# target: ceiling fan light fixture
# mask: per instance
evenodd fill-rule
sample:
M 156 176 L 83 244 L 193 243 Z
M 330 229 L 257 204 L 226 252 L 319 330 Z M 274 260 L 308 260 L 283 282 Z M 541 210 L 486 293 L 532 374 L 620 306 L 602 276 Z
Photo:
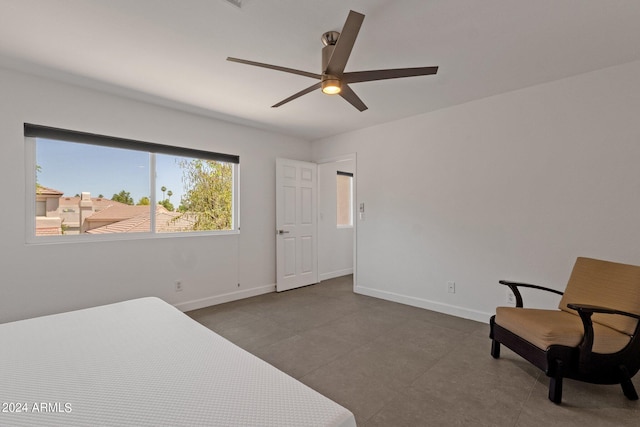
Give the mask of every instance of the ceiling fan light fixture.
M 339 79 L 333 76 L 329 76 L 325 79 L 323 79 L 321 87 L 322 87 L 322 92 L 326 94 L 331 95 L 339 94 L 342 90 L 341 83 Z
M 361 112 L 367 110 L 367 106 L 354 92 L 351 88 L 351 84 L 356 83 L 437 74 L 438 66 L 426 67 L 400 68 L 349 72 L 344 71 L 364 19 L 364 15 L 350 10 L 341 32 L 335 31 L 325 32 L 321 38 L 323 44 L 321 62 L 321 69 L 320 74 L 269 64 L 229 57 L 227 60 L 289 73 L 316 79 L 316 83 L 273 105 L 273 109 L 320 88 L 324 94 L 333 95 L 338 95 Z M 342 80 L 344 80 L 344 90 L 342 86 Z

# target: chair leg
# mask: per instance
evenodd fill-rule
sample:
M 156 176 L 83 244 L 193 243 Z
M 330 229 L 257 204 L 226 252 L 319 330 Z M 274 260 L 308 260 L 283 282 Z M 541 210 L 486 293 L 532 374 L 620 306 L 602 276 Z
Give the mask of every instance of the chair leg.
M 550 378 L 549 389 L 549 400 L 556 404 L 560 404 L 562 399 L 563 377 L 562 362 L 557 361 L 555 375 Z
M 624 394 L 629 400 L 638 400 L 638 395 L 633 384 L 630 379 L 626 379 L 621 382 L 621 386 Z
M 624 395 L 630 400 L 638 400 L 638 395 L 632 382 L 627 370 L 625 366 L 620 366 L 620 370 L 622 375 L 621 385 Z
M 500 356 L 500 344 L 498 341 L 494 340 L 492 340 L 491 349 L 491 354 L 493 358 L 498 359 Z

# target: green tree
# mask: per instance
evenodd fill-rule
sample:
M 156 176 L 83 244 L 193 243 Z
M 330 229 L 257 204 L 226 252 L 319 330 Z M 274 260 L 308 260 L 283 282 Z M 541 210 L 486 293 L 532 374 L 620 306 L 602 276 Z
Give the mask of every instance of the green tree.
M 174 211 L 174 207 L 172 203 L 167 199 L 166 199 L 162 201 L 157 204 L 164 206 L 168 211 Z
M 137 204 L 138 205 L 150 205 L 150 199 L 146 196 L 142 196 L 144 197 L 141 197 Z
M 130 192 L 125 192 L 127 191 L 123 190 L 119 193 L 113 195 L 111 199 L 118 202 L 123 203 L 130 205 L 134 204 L 133 198 L 130 196 Z
M 39 173 L 41 172 L 42 168 L 40 165 L 36 165 L 36 191 L 37 195 L 40 191 L 39 189 L 43 187 L 42 186 L 39 182 Z
M 167 198 L 170 202 L 170 199 L 173 194 L 173 193 L 170 189 L 167 193 Z
M 162 197 L 163 201 L 165 198 L 165 194 L 166 190 L 167 190 L 165 186 L 162 186 L 161 189 L 163 195 Z
M 227 230 L 231 228 L 232 222 L 232 203 L 233 169 L 232 164 L 208 160 L 194 159 L 189 161 L 185 160 L 181 161 L 180 165 L 183 170 L 183 181 L 185 185 L 185 190 L 179 210 L 187 215 L 193 215 L 194 223 L 194 230 Z

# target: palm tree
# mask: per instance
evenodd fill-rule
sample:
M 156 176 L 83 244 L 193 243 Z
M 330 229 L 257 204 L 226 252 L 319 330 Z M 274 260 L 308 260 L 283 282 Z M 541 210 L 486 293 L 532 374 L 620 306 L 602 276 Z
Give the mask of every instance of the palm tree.
M 164 196 L 166 189 L 166 188 L 167 187 L 163 186 L 162 185 L 161 190 L 163 194 L 162 198 L 164 201 L 165 196 Z
M 170 202 L 170 197 L 171 197 L 173 193 L 170 189 L 167 193 L 167 196 Z

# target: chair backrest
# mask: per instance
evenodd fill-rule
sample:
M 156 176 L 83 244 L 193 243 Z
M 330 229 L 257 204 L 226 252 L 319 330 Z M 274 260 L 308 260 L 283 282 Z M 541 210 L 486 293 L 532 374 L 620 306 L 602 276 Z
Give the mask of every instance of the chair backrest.
M 640 266 L 617 263 L 589 258 L 579 257 L 576 261 L 565 291 L 559 305 L 561 310 L 577 315 L 576 311 L 567 308 L 568 303 L 588 304 L 620 310 L 640 315 Z M 637 323 L 636 319 L 619 315 L 593 314 L 592 320 L 629 335 L 634 333 Z

